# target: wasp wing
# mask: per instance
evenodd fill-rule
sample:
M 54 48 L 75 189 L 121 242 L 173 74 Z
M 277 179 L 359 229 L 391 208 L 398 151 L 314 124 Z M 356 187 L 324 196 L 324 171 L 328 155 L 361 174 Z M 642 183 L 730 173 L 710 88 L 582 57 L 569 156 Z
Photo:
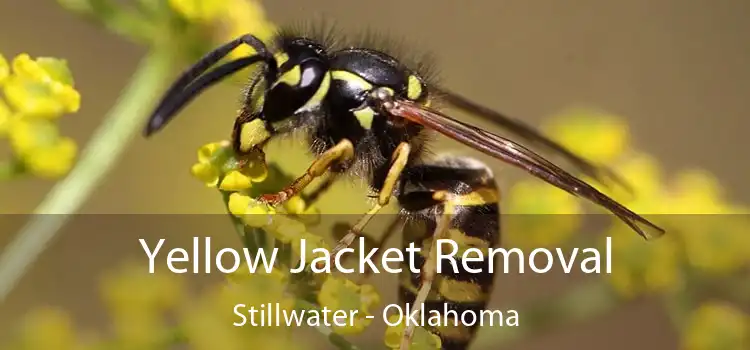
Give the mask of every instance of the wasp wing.
M 585 198 L 609 210 L 646 239 L 650 239 L 663 235 L 665 231 L 657 226 L 563 169 L 554 164 L 538 154 L 515 142 L 465 123 L 461 122 L 433 109 L 428 108 L 408 100 L 397 99 L 383 103 L 381 107 L 390 114 L 424 126 L 491 156 L 525 170 L 535 176 L 549 183 L 574 195 Z M 641 227 L 639 223 L 651 228 L 656 233 L 648 233 Z
M 522 122 L 474 102 L 460 95 L 445 89 L 438 87 L 431 88 L 436 91 L 440 95 L 440 100 L 465 111 L 484 118 L 495 123 L 516 135 L 530 142 L 544 147 L 563 156 L 575 166 L 579 168 L 583 173 L 604 184 L 607 184 L 603 179 L 608 178 L 615 182 L 627 190 L 632 193 L 632 187 L 623 179 L 613 171 L 604 167 L 598 166 L 577 155 L 562 145 L 552 140 L 530 126 Z

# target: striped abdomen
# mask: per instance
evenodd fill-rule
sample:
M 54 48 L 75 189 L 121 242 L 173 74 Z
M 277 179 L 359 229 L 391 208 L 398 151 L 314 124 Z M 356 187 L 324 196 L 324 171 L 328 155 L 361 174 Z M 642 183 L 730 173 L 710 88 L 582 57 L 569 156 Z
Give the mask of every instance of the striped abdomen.
M 415 266 L 420 267 L 424 263 L 433 242 L 437 225 L 447 210 L 452 210 L 452 218 L 446 232 L 441 237 L 456 242 L 459 251 L 454 255 L 456 262 L 455 267 L 448 259 L 441 262 L 441 273 L 435 277 L 431 291 L 424 305 L 425 322 L 431 315 L 440 314 L 440 326 L 432 328 L 441 337 L 444 349 L 466 349 L 473 338 L 480 323 L 481 311 L 485 309 L 493 284 L 493 275 L 488 272 L 488 266 L 493 263 L 486 255 L 487 250 L 498 245 L 500 237 L 499 214 L 499 193 L 490 170 L 474 159 L 447 157 L 428 165 L 422 165 L 411 168 L 404 174 L 399 199 L 403 215 L 406 219 L 403 244 L 405 249 L 411 241 L 421 248 L 421 254 L 416 254 Z M 412 304 L 421 284 L 422 275 L 413 273 L 408 269 L 404 269 L 401 277 L 399 294 L 401 303 Z M 464 250 L 473 247 L 483 252 L 483 260 L 465 263 L 472 270 L 482 269 L 481 273 L 471 273 L 465 270 L 461 258 Z M 453 248 L 448 244 L 443 244 L 443 255 L 451 254 Z M 465 319 L 469 322 L 474 319 L 473 324 L 462 324 L 461 319 L 462 313 L 468 313 Z M 448 194 L 443 201 L 437 200 L 441 194 Z M 472 253 L 471 258 L 478 257 Z

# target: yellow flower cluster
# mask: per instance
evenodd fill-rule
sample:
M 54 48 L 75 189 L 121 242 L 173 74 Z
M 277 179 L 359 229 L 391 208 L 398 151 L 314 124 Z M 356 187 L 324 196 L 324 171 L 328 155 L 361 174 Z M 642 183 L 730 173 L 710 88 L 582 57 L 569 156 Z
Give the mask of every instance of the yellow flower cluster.
M 506 216 L 503 222 L 503 227 L 508 246 L 526 249 L 532 249 L 542 247 L 554 247 L 569 240 L 577 231 L 580 226 L 583 208 L 576 198 L 564 191 L 541 181 L 532 181 L 526 180 L 518 183 L 509 189 Z
M 629 147 L 630 137 L 628 126 L 624 120 L 607 112 L 580 108 L 574 108 L 563 112 L 555 116 L 544 126 L 545 132 L 567 147 L 573 152 L 595 163 L 607 164 L 615 160 L 623 154 Z
M 287 215 L 277 215 L 277 208 L 271 207 L 254 199 L 251 194 L 254 183 L 260 183 L 268 178 L 268 171 L 261 155 L 248 155 L 242 163 L 233 158 L 229 142 L 218 142 L 205 145 L 198 150 L 198 162 L 191 167 L 193 175 L 210 187 L 218 187 L 221 191 L 232 192 L 228 196 L 227 205 L 228 211 L 249 227 L 262 229 L 261 232 L 268 233 L 275 241 L 289 246 L 297 258 L 303 254 L 300 242 L 304 239 L 306 243 L 304 255 L 309 262 L 323 255 L 318 254 L 320 248 L 330 252 L 331 248 L 322 237 L 309 231 L 305 223 L 312 221 L 304 218 L 317 216 L 314 208 L 308 207 L 300 197 L 293 197 L 284 203 L 283 210 Z M 380 297 L 372 285 L 359 285 L 347 279 L 328 274 L 324 275 L 315 274 L 308 283 L 321 286 L 317 292 L 317 301 L 320 307 L 326 307 L 331 310 L 357 311 L 357 316 L 354 322 L 341 327 L 332 327 L 335 333 L 344 335 L 361 333 L 371 323 L 371 319 L 366 317 L 373 314 L 375 308 L 380 302 Z M 416 332 L 414 343 L 416 348 L 422 348 L 426 344 L 429 349 L 440 348 L 439 337 L 421 328 Z M 403 326 L 388 327 L 386 340 L 399 336 L 395 334 L 403 334 Z
M 557 115 L 544 128 L 548 134 L 576 153 L 597 163 L 609 165 L 633 187 L 634 195 L 620 188 L 601 186 L 591 179 L 589 182 L 631 209 L 668 230 L 668 235 L 658 240 L 647 242 L 633 233 L 616 219 L 607 234 L 613 237 L 613 272 L 609 277 L 614 288 L 626 297 L 640 293 L 672 291 L 683 286 L 683 268 L 687 267 L 711 273 L 729 273 L 737 271 L 750 264 L 750 236 L 744 234 L 750 230 L 750 222 L 744 215 L 731 215 L 741 213 L 742 209 L 724 198 L 717 180 L 711 174 L 698 170 L 683 171 L 670 178 L 664 175 L 657 161 L 649 155 L 639 152 L 632 147 L 626 121 L 617 116 L 599 111 L 576 109 Z M 583 212 L 580 201 L 565 193 L 533 180 L 519 182 L 509 193 L 509 212 L 514 213 L 574 214 Z M 579 230 L 578 221 L 572 218 L 568 220 L 556 219 L 543 230 L 544 220 L 540 220 L 536 228 L 530 223 L 514 227 L 513 221 L 524 221 L 511 218 L 507 224 L 515 229 L 508 232 L 508 240 L 517 245 L 553 245 L 562 243 Z
M 613 237 L 612 242 L 612 273 L 605 276 L 614 288 L 622 297 L 631 298 L 643 293 L 671 293 L 682 287 L 685 282 L 681 272 L 681 254 L 678 240 L 672 235 L 666 235 L 656 242 L 644 242 L 641 237 L 632 233 L 629 228 L 623 227 L 618 225 L 607 232 L 607 236 Z
M 266 316 L 265 322 L 271 321 L 270 325 L 262 327 L 231 327 L 233 323 L 239 321 L 232 311 L 238 303 L 244 304 L 242 311 L 252 308 L 259 310 L 269 303 L 278 304 L 280 311 L 291 311 L 294 307 L 294 300 L 288 293 L 289 278 L 285 272 L 274 268 L 269 274 L 259 270 L 254 274 L 237 274 L 230 277 L 230 283 L 213 288 L 193 305 L 185 310 L 184 329 L 189 345 L 194 349 L 242 349 L 251 344 L 270 349 L 275 348 L 303 349 L 305 342 L 294 341 L 288 334 L 293 330 L 281 320 L 276 327 L 275 313 Z
M 323 284 L 317 297 L 319 305 L 326 307 L 332 310 L 343 310 L 347 312 L 355 310 L 358 311 L 353 322 L 353 326 L 349 323 L 344 327 L 335 327 L 334 331 L 340 334 L 354 334 L 362 332 L 372 322 L 372 317 L 366 317 L 373 315 L 373 308 L 377 306 L 380 302 L 380 297 L 373 286 L 369 285 L 358 285 L 347 279 L 329 276 Z
M 101 284 L 103 299 L 109 311 L 112 320 L 114 341 L 132 348 L 152 348 L 162 344 L 170 326 L 166 321 L 164 315 L 184 303 L 186 298 L 183 282 L 178 276 L 165 271 L 153 274 L 148 274 L 148 268 L 139 264 L 127 264 L 104 278 Z
M 216 40 L 220 42 L 224 42 L 248 33 L 254 34 L 267 44 L 276 31 L 276 27 L 266 18 L 265 12 L 259 1 L 249 0 L 169 0 L 170 7 L 183 18 L 193 23 L 211 26 L 218 25 Z M 246 46 L 240 46 L 230 54 L 230 58 L 236 58 L 252 54 L 252 49 Z
M 527 249 L 542 247 L 556 247 L 570 240 L 580 230 L 584 210 L 583 203 L 568 193 L 535 179 L 525 179 L 514 184 L 507 193 L 506 216 L 504 229 L 507 245 Z M 627 123 L 615 116 L 597 110 L 572 109 L 552 118 L 544 127 L 545 132 L 575 153 L 594 162 L 608 164 L 614 162 L 626 152 L 630 138 Z
M 620 173 L 626 178 L 634 180 L 637 198 L 621 201 L 637 212 L 649 214 L 648 218 L 666 228 L 669 233 L 660 239 L 647 242 L 624 230 L 622 225 L 613 229 L 613 249 L 618 252 L 620 258 L 612 258 L 617 269 L 626 269 L 630 272 L 612 272 L 611 279 L 618 290 L 625 294 L 631 294 L 635 291 L 625 286 L 645 285 L 643 291 L 669 290 L 658 283 L 672 283 L 671 289 L 679 288 L 684 268 L 688 268 L 712 274 L 729 274 L 740 271 L 750 265 L 750 237 L 746 234 L 750 229 L 750 222 L 747 216 L 739 215 L 735 205 L 727 202 L 720 193 L 716 180 L 710 175 L 700 171 L 684 171 L 668 182 L 659 177 L 658 165 L 649 156 L 636 155 L 623 162 Z M 641 278 L 639 283 L 630 283 L 620 279 L 629 279 L 648 265 L 650 278 Z
M 10 177 L 26 173 L 45 178 L 55 178 L 65 175 L 73 165 L 77 151 L 77 146 L 71 138 L 60 135 L 57 123 L 60 116 L 78 111 L 80 107 L 80 95 L 73 86 L 73 80 L 65 60 L 45 57 L 33 59 L 27 54 L 19 54 L 10 63 L 0 54 L 0 85 L 4 98 L 0 98 L 0 136 L 8 140 L 13 151 L 14 159 L 7 160 L 1 177 Z
M 3 344 L 4 348 L 11 349 L 35 350 L 52 349 L 92 349 L 101 342 L 92 335 L 77 330 L 73 321 L 69 315 L 61 310 L 47 307 L 43 307 L 34 310 L 25 316 L 20 325 L 18 334 L 12 338 L 9 344 Z
M 198 162 L 192 166 L 191 173 L 209 187 L 217 187 L 223 191 L 239 191 L 246 190 L 252 187 L 252 184 L 264 181 L 268 173 L 265 164 L 261 161 L 253 160 L 249 160 L 244 164 L 239 164 L 232 156 L 229 142 L 225 141 L 223 142 L 216 142 L 207 144 L 199 148 L 198 153 Z
M 738 350 L 750 348 L 750 316 L 744 313 L 740 310 L 730 305 L 720 302 L 708 302 L 695 309 L 690 317 L 684 339 L 684 349 L 689 350 L 711 350 L 715 349 Z
M 284 215 L 277 215 L 277 209 L 255 200 L 252 196 L 253 183 L 263 182 L 268 176 L 267 168 L 261 155 L 247 155 L 242 162 L 234 158 L 228 142 L 218 142 L 205 145 L 198 150 L 198 162 L 192 168 L 193 175 L 210 187 L 217 187 L 223 191 L 228 192 L 227 209 L 234 216 L 238 218 L 248 227 L 262 229 L 262 231 L 253 231 L 257 234 L 267 233 L 274 241 L 274 247 L 278 243 L 289 246 L 296 257 L 306 255 L 306 260 L 310 261 L 322 256 L 319 249 L 330 251 L 330 247 L 321 236 L 310 232 L 305 223 L 311 221 L 302 219 L 307 216 L 317 216 L 317 212 L 299 197 L 293 197 L 284 203 L 283 208 Z M 320 288 L 317 292 L 317 301 L 321 307 L 326 307 L 332 310 L 357 310 L 358 317 L 353 324 L 349 323 L 344 327 L 334 327 L 333 331 L 339 334 L 348 334 L 361 333 L 372 321 L 364 316 L 372 315 L 373 309 L 381 300 L 374 287 L 367 285 L 357 285 L 349 280 L 327 275 L 315 274 L 308 283 L 315 285 L 320 284 Z M 302 246 L 300 242 L 305 239 L 305 252 L 301 252 Z
M 274 208 L 266 208 L 252 199 L 248 194 L 253 191 L 253 184 L 263 183 L 268 177 L 269 173 L 263 154 L 257 153 L 245 155 L 242 161 L 237 160 L 233 155 L 229 141 L 209 143 L 200 147 L 198 151 L 198 162 L 191 167 L 191 174 L 204 183 L 208 187 L 215 188 L 227 192 L 233 192 L 229 199 L 228 208 L 234 215 L 248 221 L 248 226 L 261 228 L 264 224 L 252 220 L 260 218 L 257 214 L 275 213 Z M 318 211 L 313 207 L 308 207 L 300 197 L 296 196 L 286 201 L 283 205 L 286 212 L 293 215 L 302 222 L 314 222 Z M 287 243 L 291 240 L 277 237 Z
M 288 335 L 291 330 L 282 321 L 280 327 L 276 327 L 274 319 L 268 327 L 232 327 L 233 323 L 239 321 L 232 311 L 238 303 L 245 304 L 247 309 L 253 307 L 257 309 L 268 303 L 278 303 L 282 309 L 290 310 L 294 307 L 293 299 L 286 294 L 288 280 L 282 271 L 274 270 L 268 274 L 262 272 L 232 276 L 228 283 L 218 285 L 196 294 L 189 293 L 186 283 L 178 276 L 165 271 L 149 274 L 146 266 L 135 264 L 125 266 L 104 278 L 102 285 L 104 299 L 112 319 L 112 335 L 105 337 L 78 331 L 68 315 L 58 310 L 50 309 L 40 309 L 28 315 L 19 335 L 9 347 L 28 350 L 116 348 L 121 349 L 166 349 L 178 344 L 186 344 L 192 349 L 246 349 L 248 343 L 270 349 L 305 349 L 305 342 L 293 341 Z
M 412 337 L 412 341 L 410 345 L 410 349 L 417 350 L 434 350 L 441 349 L 442 345 L 441 339 L 435 334 L 422 327 L 416 327 Z M 385 338 L 385 344 L 390 349 L 399 349 L 406 326 L 406 322 L 402 321 L 399 323 L 395 323 L 400 320 L 398 315 L 391 315 L 388 319 L 388 324 L 397 324 L 394 326 L 389 326 L 386 331 Z

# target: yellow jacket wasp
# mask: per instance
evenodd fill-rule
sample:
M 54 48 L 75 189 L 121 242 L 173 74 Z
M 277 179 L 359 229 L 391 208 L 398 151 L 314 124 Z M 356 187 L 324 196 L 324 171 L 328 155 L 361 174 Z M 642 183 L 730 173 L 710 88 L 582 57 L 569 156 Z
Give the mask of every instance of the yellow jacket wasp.
M 665 231 L 521 144 L 451 118 L 430 105 L 438 101 L 491 120 L 524 139 L 562 155 L 587 175 L 598 180 L 608 177 L 618 180 L 610 171 L 591 164 L 521 123 L 428 82 L 427 74 L 405 64 L 382 50 L 361 46 L 335 46 L 323 38 L 292 31 L 281 31 L 270 48 L 252 35 L 244 35 L 208 53 L 176 80 L 153 113 L 145 130 L 146 137 L 160 130 L 189 102 L 207 88 L 231 74 L 256 63 L 262 63 L 261 71 L 252 81 L 244 96 L 244 103 L 235 122 L 232 135 L 233 148 L 238 155 L 262 151 L 263 146 L 274 137 L 300 131 L 308 135 L 310 150 L 317 158 L 304 174 L 280 192 L 265 195 L 260 198 L 274 206 L 302 192 L 313 180 L 329 172 L 354 174 L 367 180 L 378 201 L 338 244 L 332 254 L 351 244 L 373 216 L 395 196 L 409 222 L 421 224 L 421 234 L 405 235 L 406 242 L 422 242 L 422 273 L 402 277 L 401 300 L 419 309 L 442 310 L 446 304 L 457 310 L 482 310 L 493 284 L 492 277 L 459 273 L 436 280 L 433 242 L 444 238 L 477 240 L 490 247 L 499 244 L 499 194 L 492 173 L 483 163 L 470 158 L 445 155 L 432 158 L 423 156 L 428 131 L 435 131 L 493 157 L 520 168 L 545 181 L 574 195 L 585 198 L 607 209 L 646 239 L 659 236 Z M 434 330 L 442 337 L 444 349 L 466 349 L 476 329 L 467 327 Z M 224 63 L 207 71 L 231 51 L 243 44 L 254 48 L 255 54 Z M 406 350 L 413 332 L 411 325 L 405 332 L 401 347 Z

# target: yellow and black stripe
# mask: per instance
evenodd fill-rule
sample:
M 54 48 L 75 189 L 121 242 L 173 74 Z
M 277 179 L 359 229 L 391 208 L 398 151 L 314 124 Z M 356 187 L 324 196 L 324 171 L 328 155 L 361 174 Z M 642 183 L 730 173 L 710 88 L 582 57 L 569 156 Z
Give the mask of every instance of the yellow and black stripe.
M 472 247 L 485 251 L 499 244 L 500 237 L 499 216 L 499 193 L 491 172 L 479 162 L 468 158 L 451 157 L 441 159 L 431 164 L 416 166 L 407 170 L 403 178 L 399 202 L 403 209 L 402 215 L 406 216 L 403 245 L 405 249 L 411 242 L 418 242 L 422 253 L 415 256 L 415 266 L 424 266 L 426 258 L 425 254 L 431 247 L 438 222 L 448 207 L 454 212 L 447 231 L 441 235 L 456 242 L 460 248 L 456 257 L 460 257 L 463 250 Z M 423 306 L 427 319 L 433 309 L 441 313 L 446 309 L 455 311 L 459 317 L 465 311 L 473 312 L 479 317 L 480 313 L 486 306 L 493 287 L 493 275 L 486 270 L 491 261 L 472 262 L 466 264 L 475 269 L 482 269 L 481 273 L 475 274 L 464 270 L 461 260 L 457 258 L 459 271 L 455 272 L 449 261 L 443 261 L 442 273 L 434 279 L 431 290 Z M 449 322 L 433 329 L 441 337 L 444 349 L 466 349 L 474 337 L 479 322 L 470 327 L 461 324 L 460 320 L 449 318 Z M 408 268 L 403 270 L 399 293 L 401 303 L 413 304 L 424 276 L 412 273 Z

